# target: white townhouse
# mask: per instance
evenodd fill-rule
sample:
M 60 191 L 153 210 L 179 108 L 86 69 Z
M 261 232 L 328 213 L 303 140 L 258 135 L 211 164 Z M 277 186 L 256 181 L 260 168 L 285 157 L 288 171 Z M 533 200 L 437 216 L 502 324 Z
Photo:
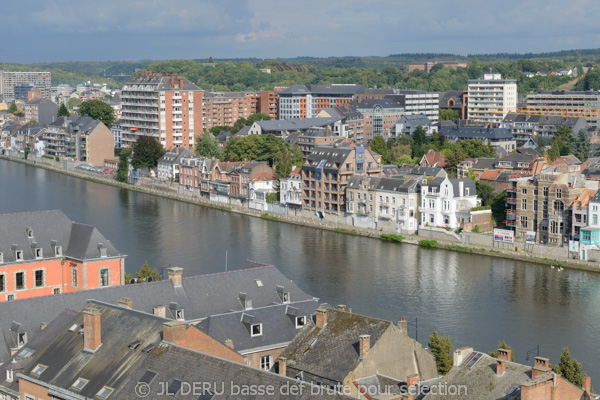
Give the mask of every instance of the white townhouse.
M 474 181 L 469 178 L 445 178 L 436 178 L 420 185 L 421 201 L 420 207 L 421 221 L 421 226 L 442 227 L 447 227 L 454 229 L 461 227 L 461 223 L 466 222 L 470 222 L 470 210 L 479 205 Z

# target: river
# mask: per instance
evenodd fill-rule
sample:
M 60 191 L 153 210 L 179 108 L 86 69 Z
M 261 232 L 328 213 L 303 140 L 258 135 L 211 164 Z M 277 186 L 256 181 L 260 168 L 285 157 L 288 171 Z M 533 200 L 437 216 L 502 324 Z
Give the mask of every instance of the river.
M 568 347 L 572 355 L 582 363 L 584 371 L 600 380 L 600 348 L 594 345 L 600 331 L 600 274 L 570 270 L 561 271 L 532 263 L 398 244 L 249 217 L 91 182 L 14 162 L 0 160 L 0 213 L 60 209 L 74 221 L 95 225 L 122 252 L 127 254 L 126 269 L 133 274 L 147 260 L 153 268 L 176 266 L 184 268 L 184 275 L 212 273 L 235 268 L 247 259 L 276 265 L 282 272 L 307 292 L 332 305 L 345 304 L 355 312 L 396 321 L 404 315 L 411 323 L 418 319 L 418 340 L 426 345 L 428 337 L 434 329 L 450 337 L 455 347 L 471 346 L 480 351 L 494 351 L 498 340 L 505 340 L 514 348 L 516 361 L 525 363 L 526 352 L 539 345 L 542 356 L 550 358 L 552 363 L 558 363 L 562 347 Z

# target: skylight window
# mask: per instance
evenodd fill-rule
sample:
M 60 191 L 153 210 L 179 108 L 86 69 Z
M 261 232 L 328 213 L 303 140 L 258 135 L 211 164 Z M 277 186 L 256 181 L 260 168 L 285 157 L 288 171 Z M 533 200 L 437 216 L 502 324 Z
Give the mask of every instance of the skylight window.
M 102 399 L 107 399 L 114 391 L 114 389 L 106 386 L 105 386 L 95 395 L 98 397 Z
M 33 368 L 31 372 L 31 374 L 35 375 L 39 377 L 47 368 L 47 366 L 42 364 L 37 364 L 36 367 Z
M 74 390 L 79 391 L 85 387 L 89 381 L 89 380 L 83 378 L 79 378 L 73 383 L 72 387 Z
M 255 281 L 258 288 L 259 286 L 259 288 L 264 286 L 262 281 L 261 279 L 256 279 Z

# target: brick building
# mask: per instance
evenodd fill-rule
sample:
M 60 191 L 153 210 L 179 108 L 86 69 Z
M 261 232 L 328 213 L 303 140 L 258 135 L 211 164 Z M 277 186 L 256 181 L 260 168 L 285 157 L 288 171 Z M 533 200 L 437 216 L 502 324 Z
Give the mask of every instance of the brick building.
M 363 93 L 366 89 L 364 86 L 352 84 L 333 84 L 329 85 L 293 85 L 279 92 L 279 119 L 310 118 L 316 117 L 319 112 L 324 109 L 343 105 L 349 103 L 354 100 L 357 93 Z
M 58 110 L 58 105 L 52 101 L 46 98 L 36 98 L 26 102 L 24 106 L 25 119 L 25 123 L 36 121 L 43 124 L 48 124 L 54 121 L 56 118 Z
M 306 156 L 302 168 L 302 182 L 303 192 L 302 197 L 303 209 L 320 213 L 342 215 L 346 209 L 346 200 L 345 189 L 352 175 L 359 174 L 370 176 L 382 176 L 381 156 L 362 146 L 347 147 L 337 146 L 319 146 L 314 148 L 313 152 Z
M 279 99 L 278 93 L 274 91 L 246 91 L 242 92 L 205 92 L 202 103 L 202 108 L 203 128 L 209 131 L 212 127 L 219 126 L 233 126 L 236 121 L 241 118 L 248 118 L 251 114 L 262 113 L 269 115 L 271 119 L 278 119 Z
M 120 96 L 122 101 L 120 125 L 123 132 L 122 143 L 124 147 L 131 147 L 136 141 L 138 136 L 151 136 L 160 142 L 165 148 L 169 150 L 175 147 L 182 147 L 193 152 L 196 135 L 200 135 L 203 130 L 202 108 L 203 92 L 187 78 L 167 73 L 155 73 L 147 71 L 130 80 L 123 86 Z
M 124 281 L 124 256 L 93 226 L 73 222 L 60 211 L 49 211 L 7 214 L 0 215 L 0 302 L 83 290 L 107 286 L 122 285 Z
M 458 60 L 435 60 L 419 60 L 411 62 L 408 66 L 408 72 L 410 73 L 414 71 L 423 71 L 430 72 L 433 67 L 437 64 L 441 64 L 445 67 L 449 67 L 454 69 L 461 68 L 467 68 L 467 64 L 466 61 Z

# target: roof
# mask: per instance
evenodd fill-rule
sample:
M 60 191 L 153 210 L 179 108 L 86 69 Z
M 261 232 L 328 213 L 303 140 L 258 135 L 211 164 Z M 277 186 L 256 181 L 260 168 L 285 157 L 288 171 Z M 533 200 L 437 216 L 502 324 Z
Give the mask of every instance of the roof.
M 385 98 L 381 99 L 364 99 L 360 102 L 356 101 L 352 101 L 351 105 L 361 112 L 364 110 L 371 110 L 375 108 L 389 109 L 393 109 L 404 108 L 402 104 L 396 100 L 392 98 Z
M 174 148 L 166 153 L 158 160 L 158 164 L 162 164 L 177 165 L 179 164 L 182 158 L 187 158 L 192 157 L 195 155 L 184 148 Z
M 438 167 L 442 168 L 446 166 L 446 158 L 443 153 L 434 151 L 435 150 L 431 149 L 423 156 L 422 164 L 424 159 L 428 166 Z
M 347 188 L 360 188 L 365 179 L 370 190 L 404 193 L 413 193 L 417 192 L 417 184 L 421 181 L 418 179 L 403 179 L 391 178 L 371 177 L 356 175 L 351 177 L 347 184 Z
M 170 73 L 154 73 L 147 71 L 140 75 L 129 80 L 126 84 L 133 87 L 138 86 L 148 89 L 158 91 L 168 91 L 176 89 L 171 84 L 171 78 L 173 78 L 174 83 L 178 83 L 181 79 L 183 86 L 180 90 L 191 91 L 198 91 L 201 89 L 186 78 L 182 76 L 174 75 Z M 123 90 L 129 90 L 124 88 Z
M 121 257 L 122 255 L 94 226 L 73 222 L 60 210 L 54 210 L 7 214 L 0 214 L 0 251 L 6 264 L 18 262 L 16 258 L 16 251 L 22 251 L 23 262 L 40 259 L 36 253 L 36 249 L 42 249 L 42 259 L 54 259 L 63 257 L 56 252 L 58 246 L 62 247 L 62 255 L 79 260 L 88 260 L 101 258 L 99 247 L 101 244 L 107 251 L 106 257 Z
M 423 126 L 429 126 L 431 123 L 430 119 L 424 114 L 413 114 L 411 115 L 405 115 L 400 118 L 396 123 L 399 124 L 399 123 L 403 123 L 412 127 Z
M 34 98 L 34 99 L 27 101 L 26 105 L 35 105 L 46 104 L 50 104 L 57 105 L 52 100 L 45 98 Z
M 432 188 L 436 188 L 436 192 L 440 193 L 439 189 L 443 182 L 448 179 L 453 189 L 453 198 L 461 197 L 459 191 L 459 185 L 462 181 L 464 189 L 469 189 L 469 196 L 476 196 L 476 188 L 475 183 L 472 179 L 468 178 L 451 178 L 439 177 L 433 179 L 426 184 L 421 185 L 427 187 L 429 192 L 431 192 Z
M 272 181 L 279 180 L 279 179 L 274 171 L 269 171 L 271 172 L 261 172 L 256 174 L 251 180 L 254 181 Z
M 446 138 L 453 139 L 458 139 L 462 140 L 466 139 L 495 140 L 508 140 L 513 138 L 513 136 L 507 128 L 490 128 L 468 127 L 452 127 L 440 126 L 440 133 L 446 136 Z
M 494 158 L 478 158 L 474 164 L 473 163 L 472 169 L 483 170 L 495 169 L 495 164 L 497 160 Z
M 310 154 L 305 157 L 305 163 L 302 167 L 302 169 L 314 171 L 320 165 L 322 165 L 323 169 L 329 171 L 336 171 L 343 166 L 342 165 L 354 149 L 354 148 L 348 147 L 316 146 Z
M 366 88 L 365 86 L 352 84 L 331 84 L 329 85 L 293 85 L 279 92 L 280 96 L 304 94 L 325 94 L 323 95 L 342 94 L 351 95 L 365 92 Z
M 371 349 L 383 335 L 385 331 L 395 326 L 392 322 L 325 307 L 327 314 L 327 324 L 322 328 L 318 328 L 312 322 L 303 329 L 288 347 L 281 356 L 287 358 L 288 372 L 292 369 L 305 372 L 337 382 L 342 382 L 346 375 L 358 365 L 360 361 L 357 344 L 360 336 L 366 334 L 370 335 Z M 310 339 L 316 339 L 313 344 Z
M 251 127 L 246 125 L 245 124 L 236 134 L 236 135 L 243 136 L 247 136 L 249 133 Z
M 418 175 L 431 176 L 437 176 L 440 172 L 445 171 L 440 167 L 428 167 L 417 165 L 404 164 L 399 170 L 400 174 L 418 176 Z
M 480 180 L 482 180 L 495 181 L 496 179 L 499 175 L 500 174 L 499 171 L 493 170 L 487 170 L 480 176 Z
M 574 205 L 582 207 L 587 207 L 590 200 L 596 195 L 597 191 L 598 190 L 590 189 L 584 189 L 583 191 L 574 202 Z
M 223 313 L 244 310 L 239 296 L 241 292 L 246 294 L 246 298 L 251 299 L 254 307 L 262 307 L 282 302 L 276 291 L 277 286 L 282 286 L 289 294 L 290 301 L 312 300 L 313 297 L 305 293 L 294 283 L 288 279 L 274 266 L 249 263 L 253 267 L 214 274 L 203 275 L 183 278 L 181 287 L 175 287 L 171 280 L 166 280 L 122 286 L 113 286 L 96 289 L 12 301 L 0 303 L 0 321 L 13 321 L 19 324 L 20 331 L 27 332 L 30 339 L 40 332 L 40 324 L 49 322 L 66 309 L 81 310 L 90 298 L 107 303 L 114 304 L 118 302 L 119 297 L 127 297 L 132 299 L 134 309 L 152 314 L 155 305 L 163 305 L 167 307 L 167 318 L 174 318 L 175 310 L 183 310 L 185 320 L 192 321 Z M 10 324 L 2 324 L 0 338 L 0 363 L 8 359 L 13 342 L 11 336 Z
M 250 350 L 262 348 L 283 347 L 293 340 L 303 325 L 297 326 L 296 317 L 305 317 L 305 323 L 310 320 L 315 311 L 320 305 L 316 299 L 308 300 L 292 302 L 285 304 L 276 304 L 260 308 L 253 307 L 247 310 L 210 316 L 198 324 L 198 328 L 221 343 L 228 339 L 232 340 L 235 350 L 243 354 Z M 251 336 L 251 324 L 262 324 L 261 335 Z

